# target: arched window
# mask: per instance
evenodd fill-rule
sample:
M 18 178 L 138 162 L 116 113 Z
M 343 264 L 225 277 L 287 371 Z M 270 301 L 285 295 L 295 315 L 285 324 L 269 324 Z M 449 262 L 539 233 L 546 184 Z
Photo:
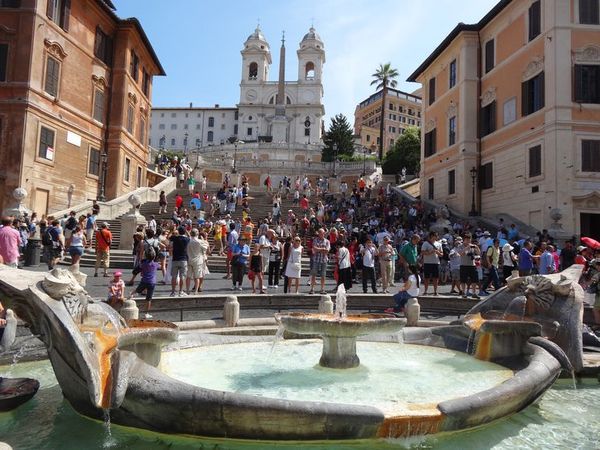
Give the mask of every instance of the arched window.
M 248 76 L 249 80 L 255 80 L 257 79 L 258 69 L 258 65 L 256 62 L 252 62 L 249 66 L 249 74 Z
M 214 127 L 214 117 L 209 117 L 208 122 L 208 127 Z
M 314 80 L 315 76 L 315 66 L 313 62 L 308 62 L 305 67 L 305 79 L 308 80 Z
M 207 137 L 207 141 L 209 142 L 213 142 L 214 136 L 214 135 L 213 131 L 208 131 Z

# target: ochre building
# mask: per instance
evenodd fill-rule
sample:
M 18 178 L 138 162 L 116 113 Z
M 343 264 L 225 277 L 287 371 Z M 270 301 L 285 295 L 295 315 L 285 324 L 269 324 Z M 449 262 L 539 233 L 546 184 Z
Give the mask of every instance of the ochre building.
M 113 198 L 145 185 L 148 154 L 147 143 L 153 76 L 164 75 L 164 71 L 140 24 L 135 18 L 119 19 L 111 0 L 5 0 L 0 2 L 0 198 L 2 209 L 10 205 L 12 189 L 23 186 L 29 193 L 25 206 L 41 215 L 96 198 Z
M 407 127 L 414 126 L 421 127 L 421 103 L 420 90 L 411 94 L 388 87 L 386 95 L 386 107 L 384 121 L 384 143 L 383 150 L 384 154 L 391 148 L 396 140 L 404 131 Z M 354 129 L 356 135 L 360 137 L 360 144 L 374 153 L 379 148 L 382 95 L 381 90 L 356 105 Z
M 559 222 L 567 234 L 599 236 L 600 230 L 600 37 L 599 0 L 502 0 L 477 24 L 459 24 L 408 79 L 423 85 L 421 191 L 423 196 L 467 213 L 472 209 L 472 171 L 475 176 L 475 210 L 485 216 L 507 213 L 538 228 L 559 229 Z

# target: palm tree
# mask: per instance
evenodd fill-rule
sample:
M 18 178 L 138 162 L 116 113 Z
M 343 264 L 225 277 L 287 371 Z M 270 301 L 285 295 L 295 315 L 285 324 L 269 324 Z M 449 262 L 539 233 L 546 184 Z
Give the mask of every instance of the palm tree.
M 395 79 L 399 74 L 397 70 L 391 67 L 391 63 L 387 63 L 385 64 L 381 64 L 374 74 L 372 74 L 373 80 L 369 85 L 376 85 L 376 91 L 382 88 L 382 103 L 380 125 L 379 159 L 383 161 L 384 133 L 384 123 L 386 108 L 386 96 L 388 87 L 394 88 L 398 85 Z

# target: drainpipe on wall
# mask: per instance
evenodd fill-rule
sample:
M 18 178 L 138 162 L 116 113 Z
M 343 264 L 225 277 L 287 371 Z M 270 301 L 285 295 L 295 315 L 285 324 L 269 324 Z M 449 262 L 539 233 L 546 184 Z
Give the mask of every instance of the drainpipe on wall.
M 116 45 L 117 27 L 112 42 L 112 52 L 111 63 L 109 67 L 110 71 L 110 75 L 107 89 L 108 93 L 108 97 L 107 108 L 105 114 L 105 124 L 103 149 L 101 157 L 102 169 L 100 181 L 98 200 L 101 201 L 106 201 L 106 184 L 108 165 L 108 147 L 110 122 L 112 103 L 114 79 L 116 54 Z
M 482 55 L 482 49 L 480 31 L 477 31 L 478 37 L 477 66 L 477 102 L 476 106 L 477 116 L 477 137 L 476 160 L 475 166 L 477 170 L 476 193 L 476 203 L 478 207 L 479 216 L 483 216 L 481 182 L 480 183 L 481 171 L 481 154 L 482 150 L 481 137 L 481 106 L 482 84 L 482 64 L 483 60 Z

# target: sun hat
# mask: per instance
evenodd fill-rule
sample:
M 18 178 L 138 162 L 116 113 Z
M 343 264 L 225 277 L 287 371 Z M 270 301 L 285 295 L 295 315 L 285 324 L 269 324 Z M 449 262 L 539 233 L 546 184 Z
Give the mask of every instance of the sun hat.
M 120 271 L 118 271 L 114 273 L 114 277 L 120 277 L 122 276 L 122 272 Z
M 502 250 L 505 251 L 511 251 L 515 248 L 512 246 L 508 243 L 507 243 L 503 245 Z

